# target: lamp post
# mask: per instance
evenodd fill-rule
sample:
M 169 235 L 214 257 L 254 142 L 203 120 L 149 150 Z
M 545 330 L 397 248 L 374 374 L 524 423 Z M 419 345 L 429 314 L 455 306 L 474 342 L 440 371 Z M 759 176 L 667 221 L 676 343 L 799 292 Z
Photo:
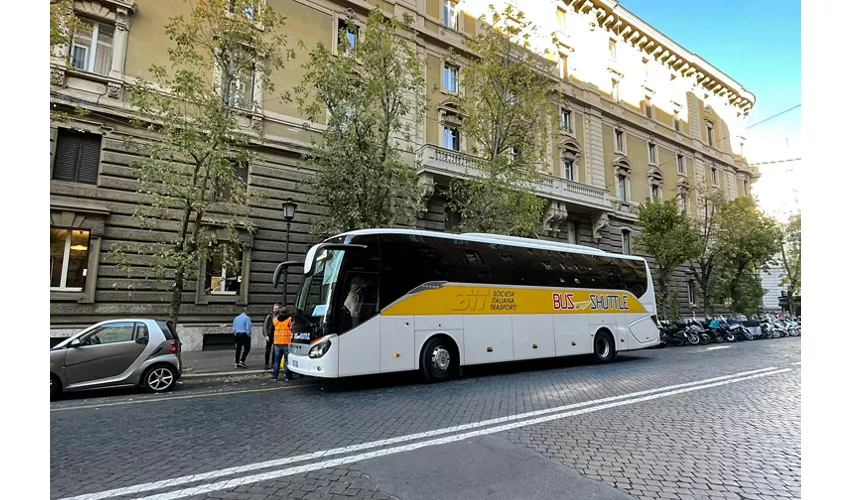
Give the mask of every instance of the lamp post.
M 290 229 L 291 222 L 294 218 L 297 204 L 293 202 L 291 198 L 288 198 L 287 201 L 282 204 L 283 213 L 283 217 L 286 223 L 285 261 L 289 261 L 289 251 Z M 287 286 L 288 282 L 287 269 L 284 269 L 283 292 L 283 306 L 286 307 L 287 303 Z

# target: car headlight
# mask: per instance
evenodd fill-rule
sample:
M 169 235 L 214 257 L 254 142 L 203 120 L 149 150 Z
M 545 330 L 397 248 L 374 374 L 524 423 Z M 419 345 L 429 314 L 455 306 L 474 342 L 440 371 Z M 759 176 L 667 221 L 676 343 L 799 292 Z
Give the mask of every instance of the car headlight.
M 307 354 L 311 358 L 319 358 L 323 356 L 327 353 L 331 346 L 330 340 L 325 340 L 312 346 Z

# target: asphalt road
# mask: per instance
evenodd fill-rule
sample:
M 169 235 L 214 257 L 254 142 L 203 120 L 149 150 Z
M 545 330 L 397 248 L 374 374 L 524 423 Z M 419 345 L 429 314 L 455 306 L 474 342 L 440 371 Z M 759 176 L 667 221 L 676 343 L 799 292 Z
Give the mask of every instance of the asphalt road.
M 373 498 L 426 499 L 613 499 L 644 498 L 767 499 L 800 497 L 800 338 L 788 338 L 729 344 L 646 350 L 623 354 L 614 364 L 596 365 L 582 359 L 502 365 L 466 371 L 463 380 L 428 386 L 409 376 L 386 376 L 288 386 L 261 380 L 214 384 L 185 384 L 169 395 L 150 396 L 124 392 L 78 396 L 51 404 L 51 497 L 57 499 L 124 499 L 231 498 L 248 500 Z

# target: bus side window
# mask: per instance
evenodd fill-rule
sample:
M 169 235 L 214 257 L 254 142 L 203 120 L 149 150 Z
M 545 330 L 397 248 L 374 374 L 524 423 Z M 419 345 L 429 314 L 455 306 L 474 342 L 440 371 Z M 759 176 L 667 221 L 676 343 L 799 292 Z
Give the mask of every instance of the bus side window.
M 377 273 L 347 272 L 345 278 L 342 289 L 343 295 L 342 324 L 341 333 L 356 327 L 374 316 L 378 313 Z

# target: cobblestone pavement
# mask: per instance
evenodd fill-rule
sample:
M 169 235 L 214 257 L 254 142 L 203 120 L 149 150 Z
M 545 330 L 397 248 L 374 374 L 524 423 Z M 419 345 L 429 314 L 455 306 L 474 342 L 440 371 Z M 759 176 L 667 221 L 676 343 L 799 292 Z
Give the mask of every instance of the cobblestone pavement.
M 413 460 L 408 483 L 437 484 L 452 478 L 436 477 L 433 462 L 416 463 L 416 457 L 425 456 L 423 441 L 431 439 L 467 439 L 480 445 L 481 436 L 457 437 L 486 428 L 477 423 L 499 417 L 517 425 L 513 428 L 486 427 L 489 437 L 559 467 L 549 474 L 560 486 L 586 480 L 584 497 L 570 496 L 569 486 L 559 498 L 694 498 L 800 498 L 800 428 L 799 337 L 722 345 L 710 350 L 704 346 L 647 350 L 623 354 L 617 363 L 601 366 L 574 359 L 500 366 L 467 371 L 464 379 L 445 384 L 421 385 L 403 376 L 356 379 L 343 385 L 326 382 L 283 389 L 262 380 L 235 384 L 226 391 L 181 391 L 153 400 L 132 395 L 51 404 L 51 498 L 63 498 L 118 489 L 96 498 L 234 498 L 250 500 L 414 497 L 388 478 L 393 474 L 373 464 L 403 456 Z M 610 407 L 585 407 L 588 412 L 562 417 L 545 410 L 771 367 L 792 370 L 684 392 L 642 401 L 635 395 Z M 497 481 L 508 476 L 489 457 L 439 442 L 432 450 L 458 450 L 437 459 L 476 462 Z M 300 455 L 359 444 L 360 448 L 307 457 Z M 528 423 L 529 419 L 548 414 L 556 419 Z M 544 482 L 551 479 L 530 477 L 510 481 Z M 536 498 L 533 484 L 527 493 L 514 498 Z M 446 427 L 467 425 L 466 429 L 442 432 Z M 395 437 L 399 443 L 369 443 Z M 149 483 L 183 477 L 166 485 Z M 486 498 L 508 498 L 495 491 Z M 542 412 L 513 420 L 513 415 Z M 424 431 L 430 435 L 403 438 Z

